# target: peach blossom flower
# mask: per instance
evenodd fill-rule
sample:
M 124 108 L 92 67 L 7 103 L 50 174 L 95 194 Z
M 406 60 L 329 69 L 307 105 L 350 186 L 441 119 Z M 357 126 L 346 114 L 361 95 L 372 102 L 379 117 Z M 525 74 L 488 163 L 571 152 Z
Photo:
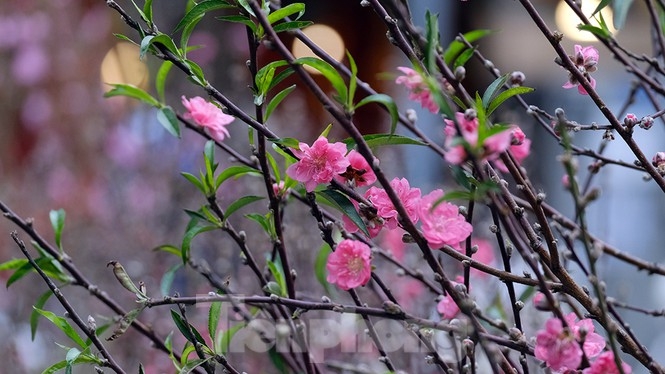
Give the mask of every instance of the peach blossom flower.
M 336 177 L 340 182 L 348 181 L 353 186 L 358 187 L 367 186 L 375 183 L 377 179 L 375 174 L 371 167 L 360 153 L 355 150 L 352 150 L 348 153 L 347 158 L 350 164 L 347 168 L 345 172 Z
M 411 100 L 420 102 L 422 107 L 428 110 L 432 113 L 438 113 L 439 109 L 433 98 L 430 90 L 426 83 L 423 80 L 422 76 L 416 71 L 407 67 L 398 67 L 397 69 L 401 71 L 404 75 L 397 77 L 396 82 L 398 84 L 402 84 L 410 91 L 409 98 Z
M 340 287 L 345 290 L 364 285 L 368 282 L 371 276 L 371 269 L 370 260 L 371 250 L 367 245 L 359 241 L 346 239 L 338 243 L 334 252 L 330 254 L 327 260 L 326 269 L 328 270 L 327 281 Z
M 182 103 L 188 111 L 184 114 L 184 118 L 193 121 L 200 126 L 207 130 L 212 138 L 220 142 L 230 136 L 226 126 L 234 121 L 234 117 L 224 113 L 220 108 L 213 104 L 198 96 L 190 99 L 181 96 Z
M 334 143 L 329 143 L 327 139 L 321 136 L 313 143 L 311 147 L 305 143 L 299 143 L 299 149 L 293 149 L 293 153 L 301 159 L 298 162 L 288 167 L 286 172 L 292 178 L 304 184 L 307 191 L 311 193 L 320 183 L 328 183 L 337 175 L 346 171 L 350 161 L 345 157 L 346 151 L 346 145 L 340 142 Z
M 409 217 L 414 223 L 418 221 L 418 208 L 421 196 L 421 192 L 419 188 L 411 188 L 408 181 L 404 178 L 401 179 L 395 178 L 389 184 L 397 194 Z M 366 192 L 365 197 L 376 207 L 378 216 L 384 219 L 386 226 L 390 229 L 396 228 L 398 224 L 397 219 L 398 214 L 393 204 L 389 198 L 385 190 L 377 187 L 372 187 Z
M 599 356 L 591 365 L 590 367 L 583 370 L 583 374 L 619 374 L 619 371 L 614 360 L 614 354 L 610 351 L 606 351 Z M 632 374 L 632 368 L 627 364 L 622 362 L 622 368 L 624 374 Z
M 454 204 L 444 201 L 434 207 L 434 205 L 444 194 L 442 190 L 437 189 L 422 197 L 419 206 L 419 217 L 422 223 L 421 229 L 422 229 L 424 238 L 428 241 L 429 246 L 434 249 L 447 245 L 461 251 L 460 243 L 465 240 L 471 233 L 473 228 L 459 212 L 459 208 Z
M 527 138 L 523 131 L 517 126 L 513 126 L 513 128 L 510 133 L 511 133 L 511 144 L 509 148 L 510 152 L 519 166 L 523 161 L 530 153 L 531 140 Z M 496 159 L 494 163 L 497 169 L 507 174 L 508 169 L 501 159 Z
M 478 126 L 479 126 L 477 118 L 470 113 L 456 112 L 455 118 L 460 130 L 459 134 L 454 121 L 445 119 L 446 126 L 444 132 L 446 136 L 445 145 L 447 151 L 444 158 L 451 164 L 459 165 L 466 161 L 468 156 L 464 145 L 454 143 L 460 136 L 470 147 L 479 154 L 475 155 L 482 160 L 493 160 L 497 158 L 500 153 L 508 149 L 511 145 L 512 137 L 511 132 L 506 130 L 492 135 L 483 140 L 483 144 L 478 144 Z
M 597 70 L 597 65 L 599 57 L 598 51 L 594 46 L 582 47 L 579 45 L 574 45 L 575 52 L 575 56 L 569 56 L 575 65 L 577 69 L 585 78 L 589 83 L 592 88 L 596 88 L 596 83 L 595 79 L 591 77 L 589 73 L 591 73 Z M 580 85 L 578 80 L 569 72 L 568 80 L 562 87 L 566 89 L 569 89 L 577 86 L 579 94 L 588 95 L 588 93 L 584 87 Z

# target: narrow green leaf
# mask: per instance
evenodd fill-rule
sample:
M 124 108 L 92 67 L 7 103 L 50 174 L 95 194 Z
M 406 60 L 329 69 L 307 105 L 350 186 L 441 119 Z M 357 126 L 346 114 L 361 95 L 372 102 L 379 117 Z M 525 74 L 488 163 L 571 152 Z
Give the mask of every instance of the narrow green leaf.
M 163 275 L 160 284 L 160 290 L 163 296 L 170 296 L 171 287 L 175 278 L 176 272 L 183 266 L 180 262 L 171 266 Z
M 294 63 L 299 64 L 306 65 L 320 72 L 331 84 L 337 93 L 339 100 L 343 103 L 347 102 L 348 95 L 347 88 L 342 77 L 337 70 L 336 70 L 328 63 L 318 58 L 312 57 L 303 57 L 296 60 Z
M 271 360 L 278 373 L 283 374 L 289 374 L 288 366 L 283 356 L 278 352 L 274 346 L 271 346 L 268 353 Z
M 581 24 L 577 26 L 578 29 L 583 31 L 587 31 L 593 34 L 602 39 L 605 39 L 610 37 L 611 35 L 608 30 L 606 30 L 600 27 L 598 27 L 591 25 L 590 25 Z
M 36 335 L 37 329 L 39 322 L 39 318 L 40 314 L 36 311 L 43 309 L 44 305 L 53 294 L 51 290 L 48 290 L 41 295 L 37 300 L 33 306 L 34 306 L 33 310 L 30 317 L 31 338 L 33 342 Z
M 200 190 L 203 194 L 207 194 L 204 186 L 202 182 L 195 176 L 189 173 L 183 172 L 181 172 L 181 175 Z
M 391 135 L 395 133 L 397 123 L 399 119 L 399 115 L 397 106 L 393 99 L 389 96 L 384 94 L 374 94 L 366 97 L 356 104 L 355 108 L 358 108 L 369 103 L 375 103 L 382 104 L 388 111 L 391 117 L 391 122 L 390 133 Z
M 157 118 L 161 125 L 172 135 L 177 138 L 181 137 L 179 123 L 176 114 L 170 106 L 166 106 L 161 108 L 160 108 L 157 114 Z
M 136 99 L 145 103 L 152 106 L 159 107 L 160 104 L 158 100 L 157 100 L 145 91 L 133 85 L 125 84 L 110 84 L 113 88 L 105 93 L 103 97 L 123 96 L 130 97 Z
M 110 341 L 115 340 L 125 333 L 129 327 L 145 308 L 146 306 L 145 304 L 141 304 L 140 306 L 127 312 L 118 323 L 118 327 L 112 332 L 114 333 L 105 340 Z
M 7 280 L 6 284 L 6 288 L 8 288 L 14 283 L 22 278 L 27 274 L 33 271 L 34 270 L 31 264 L 26 260 L 26 262 L 13 273 Z
M 468 48 L 462 52 L 454 61 L 453 67 L 456 69 L 457 67 L 464 66 L 473 55 L 476 50 L 476 48 Z
M 614 1 L 612 0 L 601 0 L 591 15 L 592 17 L 601 10 Z
M 382 146 L 395 145 L 418 145 L 422 146 L 427 144 L 419 140 L 405 136 L 401 135 L 383 134 L 372 134 L 368 135 L 364 135 L 363 138 L 370 148 L 374 148 Z M 347 145 L 348 148 L 354 148 L 355 142 L 352 138 L 348 138 L 342 141 Z
M 521 86 L 512 87 L 502 92 L 496 96 L 494 100 L 492 100 L 487 109 L 487 116 L 491 115 L 493 111 L 497 109 L 501 104 L 510 98 L 514 96 L 529 93 L 534 91 L 533 88 Z
M 139 55 L 140 60 L 143 60 L 149 49 L 152 44 L 152 39 L 154 39 L 156 35 L 147 35 L 141 40 L 140 47 L 140 57 Z
M 211 302 L 208 315 L 208 330 L 210 338 L 213 343 L 213 348 L 218 348 L 214 346 L 214 342 L 216 341 L 216 336 L 219 323 L 219 319 L 221 315 L 221 311 L 222 303 L 220 302 Z M 216 350 L 215 353 L 219 353 Z
M 321 247 L 317 256 L 315 260 L 314 269 L 316 278 L 326 291 L 329 295 L 331 292 L 331 288 L 329 283 L 327 280 L 327 276 L 326 265 L 328 257 L 331 252 L 330 246 L 325 242 Z
M 300 142 L 298 139 L 287 137 L 283 138 L 277 138 L 279 139 L 274 138 L 268 139 L 273 143 L 281 145 L 285 147 L 295 149 L 299 149 Z
M 66 214 L 62 208 L 58 210 L 50 210 L 49 216 L 55 235 L 55 241 L 58 248 L 62 251 L 62 245 L 61 240 L 62 232 L 64 227 Z
M 257 201 L 265 199 L 264 197 L 258 196 L 253 196 L 245 196 L 240 198 L 236 200 L 228 206 L 225 212 L 225 219 L 227 219 L 234 213 L 243 207 Z
M 193 61 L 187 59 L 183 61 L 190 69 L 192 75 L 190 75 L 191 80 L 202 87 L 204 87 L 207 85 L 207 81 L 205 78 L 203 71 L 199 65 Z
M 203 16 L 207 12 L 215 10 L 222 9 L 234 8 L 235 7 L 224 0 L 205 0 L 195 5 L 180 21 L 175 27 L 174 32 L 176 32 L 185 27 L 191 23 L 196 21 L 199 17 Z
M 79 349 L 75 348 L 72 348 L 67 351 L 65 361 L 66 359 L 67 363 L 71 365 L 81 354 L 82 353 Z
M 215 188 L 218 189 L 221 184 L 228 179 L 232 177 L 236 179 L 246 174 L 250 174 L 256 176 L 260 176 L 261 174 L 257 169 L 247 166 L 232 166 L 226 169 L 219 174 L 216 179 L 215 184 Z
M 207 225 L 205 226 L 195 226 L 186 232 L 183 238 L 181 249 L 181 256 L 184 264 L 186 264 L 189 258 L 191 245 L 192 240 L 198 235 L 204 232 L 215 230 L 219 227 L 211 225 Z
M 188 374 L 192 372 L 193 370 L 209 361 L 214 357 L 210 356 L 203 359 L 195 359 L 187 361 L 187 363 L 179 370 L 179 374 Z
M 265 261 L 274 279 L 278 285 L 281 291 L 278 295 L 283 297 L 287 296 L 286 291 L 287 289 L 285 276 L 284 271 L 282 265 L 269 260 Z
M 153 251 L 163 251 L 174 255 L 179 256 L 181 255 L 181 251 L 179 247 L 173 246 L 174 245 L 164 244 L 166 245 L 161 245 L 154 248 L 153 247 Z
M 340 211 L 350 219 L 352 220 L 365 235 L 370 236 L 366 226 L 350 199 L 345 195 L 337 191 L 329 189 L 327 189 L 320 191 L 316 191 L 316 195 L 321 197 L 325 200 L 332 206 Z
M 28 259 L 13 259 L 0 264 L 0 271 L 10 270 L 14 270 L 20 268 L 30 261 L 26 260 Z
M 112 34 L 117 38 L 121 40 L 126 41 L 138 46 L 138 44 L 133 40 L 127 36 L 122 34 L 116 33 Z
M 273 12 L 268 15 L 268 20 L 271 25 L 274 23 L 292 15 L 298 13 L 298 14 L 295 18 L 295 20 L 299 19 L 304 13 L 305 9 L 305 3 L 294 3 L 283 7 Z
M 439 39 L 438 14 L 433 14 L 428 10 L 426 13 L 426 41 L 424 65 L 428 72 L 432 73 L 436 71 L 436 61 L 437 49 L 440 46 Z
M 350 71 L 351 69 L 351 75 L 349 79 L 348 97 L 348 101 L 346 102 L 346 106 L 347 110 L 355 109 L 353 103 L 357 87 L 357 66 L 351 54 L 347 50 L 346 54 L 349 61 Z M 397 110 L 396 107 L 395 105 L 395 110 Z
M 460 41 L 455 40 L 449 44 L 444 53 L 444 61 L 448 64 L 452 63 L 465 49 L 467 49 L 466 45 Z M 470 44 L 492 33 L 491 30 L 480 29 L 478 30 L 474 30 L 463 34 L 464 39 L 466 39 Z
M 153 0 L 146 0 L 144 4 L 143 11 L 144 17 L 145 15 L 145 20 L 148 24 L 148 25 L 152 26 L 153 23 L 152 16 L 153 11 L 152 6 Z
M 270 281 L 266 283 L 266 285 L 261 289 L 265 292 L 269 294 L 272 294 L 280 296 L 284 296 L 285 294 L 284 288 L 281 287 L 278 282 L 272 281 Z
M 271 153 L 266 152 L 266 157 L 270 166 L 271 166 L 272 172 L 275 177 L 277 183 L 279 184 L 281 180 L 281 177 L 279 167 L 277 164 L 276 160 L 274 158 Z
M 227 354 L 230 350 L 230 344 L 233 337 L 238 331 L 245 326 L 242 324 L 237 324 L 227 329 L 223 334 L 217 335 L 217 340 L 215 340 L 215 349 L 214 351 L 218 354 Z
M 271 238 L 275 237 L 274 228 L 273 230 L 271 219 L 267 216 L 256 213 L 245 214 L 245 217 L 253 221 L 258 223 L 263 229 L 265 233 L 269 235 Z
M 242 24 L 250 28 L 251 29 L 253 34 L 257 34 L 257 25 L 250 19 L 246 16 L 242 15 L 227 15 L 229 16 L 224 16 L 216 17 L 216 19 L 223 21 Z
M 294 84 L 282 90 L 270 100 L 266 106 L 266 112 L 264 117 L 267 121 L 271 114 L 284 99 L 296 88 L 296 85 Z
M 290 22 L 286 22 L 278 24 L 273 26 L 273 30 L 277 33 L 293 30 L 306 28 L 306 27 L 310 26 L 314 23 L 310 21 L 288 21 Z
M 482 98 L 482 108 L 488 108 L 491 102 L 509 78 L 508 74 L 499 77 L 494 80 L 488 87 L 485 91 Z
M 201 14 L 186 25 L 183 29 L 180 39 L 180 47 L 183 51 L 183 56 L 185 56 L 189 50 L 189 45 L 188 47 L 189 40 L 198 23 L 203 19 L 204 15 L 205 14 Z
M 53 323 L 57 327 L 62 331 L 75 343 L 80 347 L 84 349 L 86 348 L 85 342 L 74 329 L 65 318 L 58 316 L 52 312 L 40 309 L 33 307 L 38 313 Z
M 196 342 L 206 345 L 205 341 L 200 334 L 192 325 L 187 323 L 178 313 L 170 309 L 172 318 L 180 332 L 187 340 L 193 344 L 196 344 Z M 191 328 L 192 333 L 189 332 Z
M 159 99 L 161 102 L 165 102 L 165 87 L 166 79 L 170 71 L 173 66 L 173 63 L 169 61 L 164 61 L 161 65 L 156 75 L 155 84 Z
M 124 288 L 138 296 L 143 294 L 133 281 L 120 262 L 116 261 L 108 261 L 107 266 L 111 265 L 113 267 L 113 271 L 114 275 L 119 282 Z

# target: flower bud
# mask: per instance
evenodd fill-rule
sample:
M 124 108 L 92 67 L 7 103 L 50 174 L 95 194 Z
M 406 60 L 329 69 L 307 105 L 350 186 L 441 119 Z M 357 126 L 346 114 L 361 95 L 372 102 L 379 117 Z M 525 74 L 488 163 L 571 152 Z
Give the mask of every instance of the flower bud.
M 653 126 L 654 120 L 653 118 L 649 116 L 644 116 L 639 123 L 639 127 L 640 127 L 646 130 L 650 129 Z
M 521 86 L 524 82 L 525 78 L 525 74 L 523 72 L 519 71 L 516 71 L 512 72 L 509 78 L 509 84 L 514 87 L 517 86 Z
M 630 129 L 634 127 L 638 122 L 638 120 L 636 116 L 632 113 L 628 113 L 623 120 L 624 126 Z

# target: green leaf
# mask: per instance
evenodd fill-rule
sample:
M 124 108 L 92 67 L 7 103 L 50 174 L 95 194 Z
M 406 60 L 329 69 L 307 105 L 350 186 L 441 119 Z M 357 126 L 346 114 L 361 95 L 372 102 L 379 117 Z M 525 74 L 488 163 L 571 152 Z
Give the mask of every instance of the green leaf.
M 55 235 L 55 241 L 58 248 L 62 251 L 61 237 L 64 226 L 66 213 L 62 208 L 58 210 L 50 210 L 49 216 Z
M 538 291 L 537 287 L 527 287 L 522 293 L 519 297 L 519 300 L 523 302 L 525 302 L 534 294 Z
M 203 18 L 205 14 L 201 14 L 196 18 L 194 19 L 184 27 L 180 39 L 180 46 L 183 51 L 183 56 L 186 56 L 186 54 L 189 50 L 188 45 L 190 37 L 197 25 Z
M 257 30 L 258 28 L 256 24 L 249 18 L 247 16 L 241 15 L 227 15 L 229 16 L 224 16 L 216 17 L 216 19 L 229 22 L 242 24 L 250 28 L 251 29 L 253 34 L 257 34 Z
M 281 145 L 285 147 L 293 149 L 297 149 L 299 150 L 300 141 L 298 139 L 287 137 L 283 138 L 270 138 L 269 140 L 274 143 L 277 144 Z
M 282 355 L 278 352 L 274 346 L 271 346 L 268 353 L 271 360 L 278 373 L 283 374 L 289 374 L 288 366 L 285 360 Z
M 205 346 L 206 342 L 205 341 L 200 334 L 192 325 L 187 323 L 178 313 L 173 310 L 170 310 L 172 318 L 180 332 L 187 340 L 193 344 L 200 343 Z M 189 332 L 191 328 L 191 333 Z
M 129 42 L 135 45 L 137 45 L 137 43 L 133 40 L 127 36 L 122 34 L 116 33 L 112 34 L 117 38 L 121 40 Z
M 160 108 L 157 114 L 157 118 L 161 125 L 172 135 L 177 138 L 180 138 L 180 129 L 178 120 L 176 114 L 170 106 L 167 106 Z
M 214 344 L 215 346 L 215 353 L 223 355 L 230 351 L 230 344 L 233 337 L 238 331 L 245 326 L 242 324 L 237 324 L 227 329 L 223 334 L 218 334 Z
M 345 104 L 346 104 L 346 109 L 349 110 L 355 109 L 353 103 L 357 87 L 357 66 L 351 54 L 350 54 L 347 49 L 346 54 L 349 61 L 351 75 L 349 79 L 348 100 Z M 395 110 L 397 110 L 396 107 L 395 105 Z
M 171 266 L 163 275 L 160 284 L 160 290 L 163 296 L 169 296 L 170 294 L 171 287 L 175 278 L 176 272 L 183 266 L 180 262 Z
M 168 74 L 173 66 L 173 63 L 170 61 L 164 61 L 161 65 L 156 75 L 155 84 L 159 99 L 161 102 L 165 102 L 165 85 Z
M 405 136 L 400 135 L 382 134 L 371 134 L 369 135 L 364 135 L 363 138 L 370 148 L 374 148 L 382 146 L 393 145 L 419 145 L 423 146 L 428 144 L 423 142 L 416 139 Z M 350 148 L 353 148 L 355 142 L 352 138 L 348 138 L 342 141 Z
M 391 117 L 391 124 L 390 133 L 391 135 L 395 133 L 397 123 L 399 119 L 399 115 L 397 106 L 393 99 L 389 96 L 384 94 L 374 94 L 366 97 L 356 104 L 354 108 L 358 108 L 369 103 L 375 103 L 382 104 L 388 111 Z
M 161 34 L 155 35 L 148 35 L 142 39 L 140 46 L 140 59 L 143 59 L 145 55 L 156 42 L 162 45 L 169 51 L 177 57 L 181 57 L 181 52 L 170 37 L 168 35 L 159 33 Z
M 490 103 L 499 92 L 500 90 L 507 81 L 510 75 L 506 74 L 499 77 L 494 80 L 488 87 L 485 91 L 482 98 L 482 108 L 489 108 Z
M 435 56 L 438 54 L 437 49 L 440 45 L 439 41 L 438 14 L 433 14 L 428 10 L 426 13 L 426 43 L 425 52 L 424 65 L 428 72 L 432 73 L 436 71 L 436 60 Z
M 370 235 L 365 224 L 350 199 L 345 195 L 337 191 L 329 189 L 327 189 L 320 191 L 316 191 L 316 196 L 322 198 L 332 206 L 340 211 L 350 219 L 357 225 L 359 229 L 369 237 Z
M 72 348 L 67 351 L 65 360 L 67 361 L 68 365 L 70 365 L 80 356 L 82 352 L 78 349 L 76 348 Z
M 285 276 L 284 271 L 282 265 L 269 260 L 265 261 L 275 281 L 279 287 L 281 292 L 277 294 L 283 297 L 287 297 L 286 291 L 287 289 Z
M 148 24 L 148 25 L 152 26 L 153 22 L 152 15 L 152 6 L 153 0 L 146 0 L 144 4 L 143 11 L 144 17 L 145 15 L 145 20 Z
M 343 79 L 337 70 L 336 70 L 328 63 L 318 58 L 312 57 L 303 57 L 294 61 L 294 63 L 299 64 L 306 65 L 320 72 L 331 84 L 337 93 L 339 100 L 343 103 L 347 102 L 348 94 L 346 86 Z
M 57 327 L 62 331 L 75 343 L 80 347 L 84 349 L 86 348 L 85 342 L 74 329 L 65 318 L 58 316 L 52 312 L 43 310 L 33 307 L 38 313 L 53 323 Z
M 249 195 L 251 196 L 245 196 L 240 198 L 236 200 L 228 206 L 225 212 L 225 219 L 227 219 L 234 213 L 238 210 L 247 205 L 260 200 L 265 198 L 260 196 L 255 196 Z
M 592 17 L 601 10 L 610 4 L 613 0 L 601 0 L 591 15 L 591 17 Z
M 153 247 L 153 251 L 162 251 L 175 255 L 179 257 L 181 255 L 181 251 L 179 247 L 173 246 L 175 245 L 163 244 L 165 245 L 160 245 L 154 248 Z
M 0 264 L 0 271 L 13 270 L 20 268 L 30 262 L 26 259 L 13 259 Z
M 219 323 L 219 320 L 221 313 L 222 302 L 211 302 L 208 315 L 208 331 L 212 342 L 216 342 L 216 336 Z M 212 347 L 215 348 L 217 347 Z
M 282 90 L 270 100 L 266 106 L 265 120 L 267 121 L 272 113 L 277 107 L 286 97 L 289 94 L 295 90 L 296 86 L 295 84 Z
M 474 53 L 476 50 L 476 48 L 468 48 L 463 52 L 454 60 L 454 64 L 453 65 L 455 69 L 458 67 L 463 66 L 467 63 L 470 58 L 473 57 Z
M 201 86 L 201 87 L 205 87 L 207 84 L 203 71 L 200 66 L 196 63 L 188 59 L 184 60 L 184 64 L 189 67 L 191 73 L 190 77 L 193 82 Z
M 455 40 L 449 44 L 444 53 L 444 60 L 446 64 L 450 64 L 467 48 L 465 44 L 457 40 Z M 478 30 L 474 30 L 463 34 L 464 39 L 466 39 L 470 44 L 492 33 L 492 30 L 480 29 Z
M 321 247 L 315 261 L 314 267 L 315 275 L 320 284 L 324 287 L 327 293 L 330 294 L 331 292 L 331 288 L 329 283 L 327 280 L 327 276 L 326 265 L 328 257 L 331 252 L 330 246 L 325 242 Z
M 224 0 L 206 0 L 199 3 L 192 8 L 180 21 L 175 27 L 174 32 L 176 32 L 193 22 L 197 22 L 199 18 L 203 16 L 207 12 L 215 10 L 222 9 L 234 8 L 235 7 Z
M 181 253 L 183 264 L 186 264 L 189 258 L 190 254 L 190 249 L 192 240 L 198 235 L 204 232 L 211 231 L 216 229 L 219 227 L 212 225 L 207 225 L 205 226 L 195 226 L 188 230 L 185 234 L 183 238 L 181 249 Z
M 159 101 L 157 100 L 145 91 L 133 85 L 127 84 L 110 84 L 113 88 L 105 93 L 104 96 L 105 98 L 116 96 L 124 96 L 133 98 L 155 107 L 159 107 L 160 105 Z
M 67 367 L 71 368 L 71 366 L 83 364 L 103 365 L 102 360 L 93 355 L 89 353 L 82 352 L 71 362 L 64 360 L 58 362 L 50 366 L 43 371 L 42 370 L 42 374 L 54 374 Z
M 276 161 L 272 155 L 271 153 L 266 152 L 266 158 L 268 162 L 271 167 L 273 173 L 278 184 L 280 183 L 281 179 L 280 171 Z
M 53 294 L 50 289 L 43 293 L 37 300 L 33 306 L 34 306 L 33 310 L 30 317 L 31 338 L 33 342 L 36 335 L 37 329 L 39 322 L 39 318 L 40 314 L 36 311 L 43 309 L 44 305 Z
M 187 363 L 179 370 L 179 374 L 187 374 L 191 372 L 198 367 L 213 359 L 213 358 L 214 357 L 210 356 L 203 359 L 195 359 L 187 361 Z
M 267 18 L 271 25 L 276 22 L 297 13 L 299 14 L 295 18 L 295 20 L 299 19 L 304 13 L 305 9 L 305 4 L 301 3 L 294 3 L 283 7 L 269 14 Z
M 261 174 L 257 169 L 247 166 L 232 166 L 228 168 L 223 171 L 216 177 L 215 184 L 215 188 L 218 189 L 221 184 L 228 179 L 232 177 L 236 179 L 246 174 L 250 174 L 256 176 L 260 176 Z
M 493 111 L 497 109 L 501 104 L 510 98 L 514 96 L 529 93 L 534 91 L 532 87 L 517 86 L 516 87 L 512 87 L 504 91 L 499 94 L 492 100 L 487 109 L 487 116 L 491 115 Z
M 207 192 L 202 182 L 195 176 L 189 173 L 183 172 L 181 172 L 181 175 L 200 190 L 202 193 L 207 195 Z
M 115 340 L 125 333 L 129 327 L 145 308 L 147 304 L 141 304 L 140 306 L 127 312 L 118 323 L 118 327 L 112 332 L 114 333 L 105 340 L 110 341 Z
M 13 273 L 7 280 L 6 284 L 6 288 L 8 288 L 14 283 L 22 278 L 27 274 L 33 271 L 34 269 L 30 263 L 26 260 L 26 262 Z
M 472 175 L 462 168 L 458 166 L 451 166 L 453 177 L 457 184 L 464 188 L 464 189 L 469 190 L 472 188 L 472 183 L 470 182 L 476 179 Z
M 269 235 L 270 239 L 271 238 L 277 237 L 273 225 L 272 218 L 270 213 L 263 215 L 256 213 L 245 214 L 245 217 L 253 221 L 258 223 L 263 229 L 265 233 Z
M 302 29 L 312 25 L 314 23 L 310 21 L 288 21 L 290 22 L 286 22 L 278 24 L 273 26 L 273 30 L 277 33 L 293 30 Z
M 581 24 L 577 26 L 578 29 L 583 31 L 587 31 L 593 34 L 602 39 L 610 38 L 611 34 L 609 31 L 602 28 L 591 25 L 590 25 Z

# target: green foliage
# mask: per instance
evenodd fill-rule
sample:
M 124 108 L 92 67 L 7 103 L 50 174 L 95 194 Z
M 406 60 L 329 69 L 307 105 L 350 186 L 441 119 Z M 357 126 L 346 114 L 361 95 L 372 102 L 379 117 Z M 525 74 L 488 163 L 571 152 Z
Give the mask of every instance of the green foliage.
M 424 65 L 429 74 L 431 74 L 437 70 L 436 65 L 436 56 L 438 55 L 439 41 L 438 14 L 433 14 L 428 10 L 426 13 L 426 25 L 425 36 L 427 41 L 424 53 Z
M 224 0 L 206 0 L 197 4 L 187 12 L 183 18 L 179 22 L 175 27 L 174 32 L 176 32 L 180 30 L 188 27 L 191 23 L 196 23 L 208 12 L 215 10 L 222 9 L 235 8 L 235 6 L 230 4 Z M 193 29 L 188 32 L 191 33 Z
M 283 268 L 281 264 L 282 263 L 270 261 L 269 258 L 266 263 L 278 287 L 274 289 L 268 291 L 274 293 L 279 296 L 286 297 L 287 295 L 286 291 L 287 289 L 286 280 Z
M 165 102 L 165 84 L 168 74 L 173 66 L 173 63 L 169 61 L 163 61 L 156 75 L 155 81 L 155 85 L 158 96 L 161 102 Z
M 246 214 L 245 217 L 259 224 L 265 233 L 273 240 L 277 237 L 276 231 L 274 226 L 274 222 L 272 218 L 272 214 L 273 213 L 269 212 L 264 215 L 258 213 L 254 213 Z
M 327 275 L 326 267 L 327 259 L 331 252 L 331 248 L 328 244 L 324 242 L 319 250 L 319 251 L 315 260 L 314 269 L 315 275 L 318 281 L 325 289 L 326 293 L 330 294 L 332 290 L 328 281 L 327 280 Z
M 54 230 L 56 244 L 62 253 L 63 248 L 62 247 L 61 239 L 62 233 L 64 227 L 66 212 L 62 209 L 57 210 L 50 210 L 49 216 L 52 226 Z
M 110 341 L 115 340 L 125 333 L 127 330 L 145 308 L 147 304 L 143 303 L 136 308 L 131 310 L 124 315 L 120 320 L 116 328 L 113 332 L 111 336 L 110 336 L 105 340 Z
M 160 104 L 158 100 L 153 97 L 145 91 L 140 88 L 133 85 L 127 84 L 110 84 L 113 88 L 105 93 L 103 97 L 123 96 L 130 97 L 136 99 L 145 103 L 151 106 L 158 107 Z
M 320 72 L 331 84 L 336 93 L 334 97 L 337 101 L 344 104 L 348 102 L 349 94 L 344 80 L 338 71 L 325 61 L 315 57 L 304 57 L 294 60 L 296 64 L 306 65 Z
M 173 265 L 164 273 L 160 282 L 160 290 L 163 296 L 169 296 L 170 294 L 171 287 L 175 278 L 176 272 L 183 267 L 182 263 L 177 263 Z
M 391 122 L 390 133 L 391 135 L 395 133 L 397 123 L 399 119 L 399 114 L 397 106 L 393 99 L 389 96 L 384 94 L 374 94 L 368 96 L 364 98 L 355 105 L 354 110 L 369 103 L 377 103 L 383 105 L 388 111 L 391 117 Z
M 48 300 L 53 294 L 50 289 L 43 293 L 37 300 L 33 306 L 33 310 L 30 317 L 31 337 L 33 342 L 36 335 L 37 329 L 39 322 L 39 316 L 41 315 L 37 310 L 42 310 L 44 306 Z
M 164 106 L 158 110 L 157 118 L 161 125 L 172 135 L 177 138 L 180 138 L 181 134 L 180 131 L 179 122 L 175 112 L 170 106 Z
M 461 64 L 461 60 L 457 59 L 465 57 L 461 57 L 462 53 L 469 49 L 465 43 L 456 39 L 451 42 L 446 49 L 443 55 L 445 63 L 449 65 L 453 63 L 456 67 Z M 480 29 L 478 30 L 474 30 L 463 34 L 464 39 L 470 43 L 473 43 L 478 40 L 492 33 L 492 30 Z
M 84 349 L 87 347 L 85 341 L 71 325 L 67 319 L 63 317 L 58 316 L 52 312 L 45 310 L 40 309 L 33 307 L 35 311 L 45 318 L 50 321 L 68 337 L 71 341 L 75 343 L 80 347 Z
M 206 342 L 200 334 L 195 327 L 190 324 L 179 314 L 175 311 L 171 309 L 171 316 L 176 326 L 182 335 L 190 342 L 195 345 L 197 342 L 206 347 Z
M 613 8 L 614 12 L 613 21 L 614 28 L 618 30 L 623 28 L 625 24 L 627 17 L 628 13 L 633 2 L 633 0 L 613 0 Z
M 144 37 L 141 41 L 140 46 L 140 59 L 143 59 L 148 51 L 159 52 L 159 49 L 155 49 L 154 45 L 159 44 L 163 46 L 176 57 L 181 58 L 182 56 L 181 50 L 176 46 L 171 37 L 165 34 L 160 33 L 156 35 L 148 35 Z
M 202 233 L 218 229 L 218 225 L 195 225 L 186 231 L 182 241 L 181 250 L 181 257 L 184 265 L 186 264 L 190 257 L 191 245 L 192 240 L 197 236 Z
M 213 345 L 216 340 L 217 331 L 219 323 L 219 319 L 221 315 L 222 302 L 212 302 L 209 309 L 208 316 L 208 332 L 212 342 L 213 342 Z M 214 350 L 217 352 L 216 347 L 213 346 Z
M 338 210 L 351 219 L 353 223 L 357 225 L 362 232 L 369 236 L 368 230 L 364 222 L 358 213 L 355 207 L 349 198 L 345 195 L 335 190 L 329 189 L 318 191 L 316 191 L 317 201 L 321 201 L 325 202 L 330 206 Z
M 249 196 L 244 196 L 236 200 L 229 205 L 225 211 L 225 220 L 229 218 L 233 213 L 245 206 L 257 201 L 265 199 L 263 198 L 265 197 L 248 195 Z
M 364 140 L 370 148 L 375 148 L 383 146 L 396 145 L 418 145 L 423 146 L 428 145 L 420 140 L 401 135 L 391 134 L 370 134 L 362 136 Z M 343 140 L 349 150 L 355 146 L 355 142 L 352 138 L 348 138 Z

